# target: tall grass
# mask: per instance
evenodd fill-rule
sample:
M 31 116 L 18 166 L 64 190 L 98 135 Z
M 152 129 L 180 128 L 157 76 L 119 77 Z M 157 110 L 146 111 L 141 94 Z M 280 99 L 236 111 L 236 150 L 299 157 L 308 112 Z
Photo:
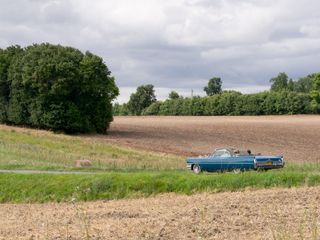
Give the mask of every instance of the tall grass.
M 191 173 L 183 172 L 148 172 L 131 172 L 127 173 L 115 172 L 92 174 L 89 175 L 85 174 L 77 175 L 73 174 L 65 175 L 54 175 L 38 174 L 34 175 L 22 174 L 0 174 L 0 202 L 25 202 L 70 201 L 74 199 L 81 201 L 88 201 L 102 199 L 115 199 L 139 197 L 145 197 L 162 193 L 172 192 L 183 194 L 189 194 L 202 192 L 240 191 L 249 188 L 257 189 L 260 188 L 285 187 L 314 186 L 320 184 L 320 177 L 311 175 L 307 173 L 299 173 L 279 171 L 271 172 L 247 172 L 239 174 L 228 173 L 195 175 Z
M 54 134 L 50 132 L 22 129 L 0 125 L 0 169 L 27 169 L 50 170 L 73 170 L 75 167 L 74 160 L 85 159 L 91 160 L 92 164 L 91 170 L 122 170 L 126 171 L 137 170 L 175 170 L 185 168 L 184 158 L 168 154 L 155 153 L 131 149 L 132 148 L 121 147 L 106 143 L 96 138 L 89 138 L 77 136 L 69 136 L 61 134 Z

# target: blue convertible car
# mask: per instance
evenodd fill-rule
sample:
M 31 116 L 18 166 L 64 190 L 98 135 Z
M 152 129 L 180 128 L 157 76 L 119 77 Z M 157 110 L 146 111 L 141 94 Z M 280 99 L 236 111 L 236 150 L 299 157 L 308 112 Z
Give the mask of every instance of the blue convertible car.
M 187 159 L 187 168 L 191 170 L 197 174 L 203 171 L 213 172 L 218 171 L 232 171 L 239 172 L 243 170 L 251 170 L 249 169 L 257 170 L 261 169 L 265 170 L 278 168 L 282 168 L 285 164 L 283 156 L 264 156 L 259 154 L 257 155 L 252 154 L 250 150 L 246 151 L 241 151 L 237 149 L 233 148 L 221 148 L 215 150 L 215 152 L 211 155 L 203 157 L 191 157 Z

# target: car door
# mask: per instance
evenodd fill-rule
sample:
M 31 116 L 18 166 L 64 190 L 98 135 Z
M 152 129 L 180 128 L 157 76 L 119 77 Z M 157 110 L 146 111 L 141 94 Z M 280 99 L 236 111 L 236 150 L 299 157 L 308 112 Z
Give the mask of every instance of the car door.
M 216 152 L 215 154 L 217 158 L 219 158 L 221 165 L 221 166 L 220 170 L 223 171 L 229 170 L 229 168 L 233 166 L 231 165 L 230 161 L 232 158 L 231 153 L 226 149 L 222 149 L 217 151 Z
M 220 171 L 221 169 L 221 159 L 213 154 L 206 157 L 201 158 L 199 162 L 199 164 L 202 170 L 205 171 L 213 172 L 216 171 Z
M 235 156 L 230 156 L 228 159 L 228 170 L 241 169 L 243 169 L 243 159 L 241 157 Z
M 212 169 L 209 171 L 221 171 L 221 158 L 214 155 L 213 154 L 210 158 L 209 165 L 210 165 L 210 169 Z

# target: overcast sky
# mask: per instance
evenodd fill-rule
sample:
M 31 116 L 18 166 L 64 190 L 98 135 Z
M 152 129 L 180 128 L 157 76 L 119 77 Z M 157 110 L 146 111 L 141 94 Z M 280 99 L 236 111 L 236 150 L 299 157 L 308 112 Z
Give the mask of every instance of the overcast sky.
M 0 0 L 0 49 L 15 44 L 25 46 L 34 43 L 46 42 L 71 46 L 102 56 L 115 77 L 121 92 L 118 102 L 125 102 L 138 85 L 150 83 L 156 87 L 157 98 L 163 99 L 172 88 L 185 96 L 190 95 L 192 88 L 196 94 L 203 94 L 203 88 L 211 77 L 218 76 L 222 77 L 224 89 L 233 89 L 248 93 L 269 89 L 269 79 L 281 72 L 287 72 L 290 78 L 296 79 L 310 73 L 320 71 L 320 1 L 314 0 L 169 0 Z

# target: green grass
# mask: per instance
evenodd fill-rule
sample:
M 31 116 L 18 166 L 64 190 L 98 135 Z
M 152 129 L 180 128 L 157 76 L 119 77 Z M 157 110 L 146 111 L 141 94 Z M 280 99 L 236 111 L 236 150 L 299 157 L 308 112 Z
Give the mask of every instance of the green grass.
M 163 193 L 172 192 L 182 194 L 190 194 L 202 192 L 240 191 L 249 188 L 257 189 L 261 188 L 284 187 L 314 186 L 320 184 L 320 176 L 306 173 L 293 172 L 277 170 L 268 172 L 258 172 L 252 171 L 239 174 L 227 173 L 220 173 L 195 175 L 191 173 L 182 171 L 156 172 L 131 172 L 127 173 L 115 172 L 74 175 L 76 174 L 56 175 L 36 174 L 32 175 L 26 174 L 0 174 L 0 202 L 25 202 L 70 201 L 74 199 L 78 201 L 88 201 L 102 199 L 115 199 L 145 197 Z
M 185 166 L 184 158 L 168 154 L 163 154 L 137 150 L 125 147 L 121 147 L 103 142 L 103 137 L 92 137 L 70 136 L 43 131 L 10 127 L 0 125 L 0 169 L 22 169 L 45 170 L 75 170 L 75 160 L 84 159 L 88 159 L 93 163 L 92 167 L 85 170 L 118 170 L 125 171 L 148 170 L 172 170 L 183 169 Z

